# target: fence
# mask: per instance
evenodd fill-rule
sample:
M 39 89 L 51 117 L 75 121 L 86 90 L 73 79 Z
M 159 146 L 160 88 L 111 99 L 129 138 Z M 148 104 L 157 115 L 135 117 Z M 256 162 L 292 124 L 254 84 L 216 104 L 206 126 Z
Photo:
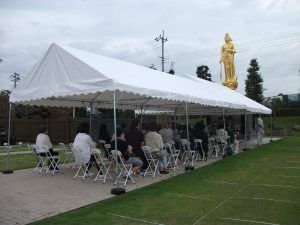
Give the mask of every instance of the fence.
M 74 118 L 76 119 L 68 118 L 48 118 L 44 119 L 12 119 L 11 124 L 11 144 L 14 144 L 14 142 L 18 142 L 35 143 L 37 134 L 39 129 L 40 125 L 46 125 L 48 128 L 48 134 L 50 138 L 52 143 L 56 144 L 60 142 L 67 144 L 73 142 L 77 132 L 77 128 L 79 127 L 80 123 L 85 122 L 89 123 L 89 118 Z M 100 119 L 93 118 L 91 122 L 92 131 L 91 136 L 94 141 L 98 141 L 98 135 L 100 124 L 104 123 L 107 126 L 108 132 L 111 136 L 114 132 L 113 127 L 113 119 Z M 3 127 L 7 132 L 8 128 L 8 120 L 0 120 L 0 128 Z M 129 121 L 128 119 L 118 119 L 116 123 L 125 123 L 128 128 Z
M 38 130 L 41 125 L 46 125 L 48 128 L 48 133 L 51 138 L 51 141 L 54 143 L 62 142 L 67 143 L 73 142 L 76 133 L 76 129 L 82 120 L 80 119 L 64 118 L 66 119 L 57 118 L 59 119 L 13 119 L 11 122 L 11 136 L 13 141 L 21 142 L 34 143 L 37 135 Z M 0 127 L 4 127 L 7 131 L 8 127 L 8 120 L 0 120 Z

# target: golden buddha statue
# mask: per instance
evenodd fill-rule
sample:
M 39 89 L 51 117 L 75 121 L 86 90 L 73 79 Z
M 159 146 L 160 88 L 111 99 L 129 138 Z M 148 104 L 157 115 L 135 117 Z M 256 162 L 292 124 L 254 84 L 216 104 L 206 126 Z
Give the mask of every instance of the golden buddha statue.
M 236 49 L 234 44 L 233 43 L 231 38 L 229 35 L 229 33 L 226 33 L 225 36 L 225 44 L 222 46 L 221 50 L 221 54 L 220 63 L 224 62 L 223 63 L 225 72 L 225 80 L 223 83 L 223 85 L 228 87 L 233 90 L 235 90 L 236 89 L 238 85 L 237 78 L 235 73 L 234 56 L 235 52 L 236 54 Z

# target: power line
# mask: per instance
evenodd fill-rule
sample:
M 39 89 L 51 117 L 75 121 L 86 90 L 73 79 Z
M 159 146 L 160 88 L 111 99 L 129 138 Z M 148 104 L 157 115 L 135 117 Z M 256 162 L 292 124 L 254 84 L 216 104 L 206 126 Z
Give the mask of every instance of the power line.
M 299 43 L 300 39 L 300 33 L 294 33 L 292 34 L 283 35 L 277 36 L 273 36 L 257 40 L 245 42 L 240 42 L 236 43 L 237 48 L 239 53 L 249 51 L 256 49 L 261 49 L 280 46 L 286 45 L 294 43 Z M 210 48 L 212 49 L 197 50 L 185 52 L 181 52 L 173 54 L 168 54 L 168 58 L 172 61 L 182 61 L 197 60 L 201 58 L 205 58 L 220 55 L 220 50 L 216 48 Z M 148 51 L 154 51 L 161 46 L 148 46 L 144 47 L 136 46 L 136 48 L 131 48 L 128 50 L 133 50 L 125 57 L 120 58 L 125 59 L 136 57 L 137 51 L 141 50 Z M 165 53 L 165 49 L 161 45 L 162 49 L 163 57 L 159 57 L 161 60 L 162 68 L 166 62 Z M 162 36 L 160 34 L 156 41 L 161 40 Z M 163 42 L 167 41 L 167 38 L 163 37 L 166 40 Z
M 216 50 L 205 51 L 205 50 L 200 52 L 188 55 L 184 55 L 175 57 L 167 56 L 173 59 L 171 60 L 180 61 L 193 60 L 197 59 L 202 58 L 213 56 L 220 54 L 219 50 L 215 49 Z M 261 49 L 273 47 L 288 45 L 295 43 L 299 43 L 300 41 L 300 39 L 296 39 L 296 40 L 287 41 L 283 42 L 281 40 L 281 42 L 266 44 L 260 44 L 249 46 L 241 46 L 237 48 L 238 50 L 238 52 L 243 52 L 256 49 Z
M 296 38 L 297 40 L 300 36 L 300 34 L 291 34 L 289 35 L 279 36 L 275 38 L 276 37 L 270 37 L 258 40 L 247 42 L 240 42 L 235 44 L 238 46 L 251 46 L 257 44 L 274 42 L 278 41 L 277 42 L 282 40 L 283 39 L 291 39 L 292 37 L 292 40 Z M 179 55 L 179 56 L 188 55 L 192 55 L 200 53 L 205 52 L 215 51 L 216 49 L 214 48 L 210 48 L 212 49 L 196 50 L 195 50 L 187 52 L 176 53 L 172 55 L 169 56 L 171 57 L 175 57 Z
M 159 46 L 147 46 L 143 47 L 139 46 L 134 47 L 136 48 L 131 48 L 127 50 L 131 50 L 131 53 L 126 53 L 126 56 L 125 57 L 121 57 L 121 54 L 120 54 L 113 56 L 117 58 L 120 57 L 124 60 L 124 59 L 128 59 L 133 57 L 137 57 L 136 56 L 139 50 L 140 51 L 153 51 L 161 47 Z
M 255 48 L 261 48 L 272 47 L 280 45 L 284 45 L 292 43 L 296 43 L 300 41 L 299 37 L 298 39 L 293 40 L 276 42 L 272 43 L 262 44 L 264 43 L 259 44 L 255 44 L 246 46 L 242 46 L 238 45 L 237 46 L 239 52 L 245 50 L 251 50 Z M 172 57 L 172 59 L 179 59 L 193 57 L 199 56 L 214 55 L 218 53 L 219 55 L 219 50 L 217 49 L 213 49 L 215 50 L 211 50 L 207 51 L 207 50 L 200 51 L 196 53 L 183 55 L 183 56 Z M 169 57 L 171 57 L 170 55 Z

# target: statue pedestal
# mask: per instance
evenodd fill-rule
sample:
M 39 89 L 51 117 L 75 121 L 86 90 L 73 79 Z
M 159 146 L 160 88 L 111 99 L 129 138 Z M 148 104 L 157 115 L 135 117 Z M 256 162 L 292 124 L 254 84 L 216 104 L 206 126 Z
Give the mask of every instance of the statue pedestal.
M 226 81 L 222 83 L 224 84 L 223 85 L 233 90 L 236 90 L 238 86 L 238 82 L 235 81 L 231 82 Z

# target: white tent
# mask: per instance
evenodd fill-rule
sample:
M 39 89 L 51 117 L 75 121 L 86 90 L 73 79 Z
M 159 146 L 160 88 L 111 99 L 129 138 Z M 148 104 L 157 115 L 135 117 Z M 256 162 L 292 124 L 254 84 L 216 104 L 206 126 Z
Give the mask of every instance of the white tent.
M 118 103 L 118 108 L 127 109 L 138 109 L 142 106 L 147 109 L 179 111 L 184 108 L 185 103 L 189 103 L 189 110 L 202 111 L 217 111 L 221 112 L 225 108 L 228 112 L 241 113 L 247 112 L 256 113 L 270 114 L 271 110 L 255 102 L 236 92 L 217 84 L 203 80 L 169 75 L 165 73 L 134 64 L 80 50 L 62 45 L 52 44 L 49 48 L 44 57 L 40 60 L 12 93 L 10 97 L 10 102 L 18 104 L 71 107 L 84 107 L 89 106 L 109 108 L 113 107 L 113 98 L 114 92 Z

